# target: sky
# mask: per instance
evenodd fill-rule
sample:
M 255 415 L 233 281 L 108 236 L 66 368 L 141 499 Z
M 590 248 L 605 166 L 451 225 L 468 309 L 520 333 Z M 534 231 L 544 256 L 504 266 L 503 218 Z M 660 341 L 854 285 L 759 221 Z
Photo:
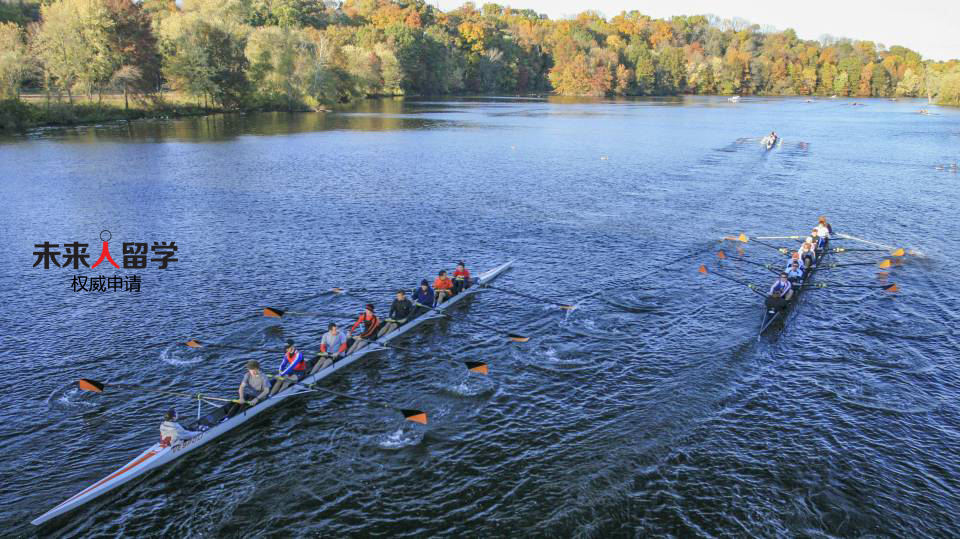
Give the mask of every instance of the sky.
M 872 41 L 886 46 L 901 45 L 919 52 L 926 58 L 937 60 L 960 58 L 960 1 L 888 2 L 881 0 L 808 0 L 801 2 L 727 0 L 723 2 L 703 0 L 674 0 L 670 2 L 611 0 L 500 0 L 495 3 L 521 9 L 528 8 L 548 15 L 552 19 L 568 17 L 589 9 L 596 10 L 609 18 L 624 10 L 636 10 L 656 18 L 666 18 L 676 15 L 690 15 L 713 14 L 723 18 L 739 17 L 761 26 L 769 25 L 781 30 L 793 28 L 800 38 L 817 40 L 824 34 Z M 446 11 L 460 6 L 466 0 L 426 0 Z M 473 0 L 479 8 L 486 0 Z

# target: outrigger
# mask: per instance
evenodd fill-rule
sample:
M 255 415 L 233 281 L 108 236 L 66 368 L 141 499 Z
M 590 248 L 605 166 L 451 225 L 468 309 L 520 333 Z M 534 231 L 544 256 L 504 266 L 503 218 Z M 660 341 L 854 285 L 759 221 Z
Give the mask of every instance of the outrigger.
M 292 397 L 313 391 L 316 383 L 373 352 L 398 347 L 387 344 L 439 314 L 446 317 L 445 312 L 465 298 L 475 293 L 510 268 L 513 262 L 509 261 L 477 276 L 474 285 L 453 296 L 443 303 L 426 311 L 393 331 L 371 342 L 366 346 L 307 377 L 255 406 L 247 408 L 231 417 L 226 417 L 226 410 L 230 402 L 215 406 L 214 410 L 185 427 L 191 430 L 202 430 L 201 434 L 187 440 L 182 440 L 171 445 L 161 441 L 154 444 L 123 466 L 33 520 L 32 525 L 40 525 L 56 517 L 79 507 L 107 493 L 181 457 L 198 448 L 213 441 L 265 411 Z M 426 424 L 426 414 L 415 410 L 402 410 L 409 420 Z M 231 400 L 195 395 L 199 400 L 224 401 Z M 523 342 L 523 337 L 511 336 L 512 340 Z

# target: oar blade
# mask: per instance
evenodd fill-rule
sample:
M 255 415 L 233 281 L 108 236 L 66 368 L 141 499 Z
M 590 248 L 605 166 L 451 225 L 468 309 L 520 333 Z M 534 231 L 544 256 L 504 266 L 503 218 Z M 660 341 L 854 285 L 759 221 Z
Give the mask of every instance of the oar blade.
M 344 292 L 345 290 L 346 289 L 335 287 L 330 290 L 333 294 L 337 294 L 338 295 Z
M 878 267 L 883 269 L 890 268 L 892 264 L 890 260 L 884 259 L 886 260 L 884 260 L 878 264 Z
M 194 339 L 191 339 L 184 343 L 182 343 L 186 346 L 193 348 L 200 348 L 204 345 L 198 341 Z
M 76 383 L 77 387 L 82 390 L 94 392 L 99 393 L 103 392 L 104 388 L 104 384 L 100 382 L 94 380 L 86 379 L 79 379 Z
M 748 243 L 749 241 L 749 237 L 744 233 L 742 233 L 738 236 L 737 240 L 743 243 Z
M 719 250 L 716 255 L 718 259 L 723 260 L 727 258 L 723 250 Z
M 471 361 L 466 361 L 465 364 L 469 371 L 479 373 L 484 375 L 488 375 L 488 364 L 483 362 Z
M 882 288 L 887 292 L 891 293 L 895 293 L 899 291 L 899 289 L 895 282 L 885 286 Z
M 563 304 L 559 306 L 563 310 L 573 310 L 577 307 L 574 305 L 567 304 Z
M 531 339 L 525 336 L 513 333 L 508 333 L 507 336 L 511 341 L 522 343 L 527 342 Z
M 708 270 L 706 266 L 702 264 L 699 268 L 698 271 L 698 272 L 704 274 L 708 273 Z
M 409 421 L 414 422 L 425 425 L 428 423 L 428 418 L 426 412 L 420 410 L 412 409 L 401 409 L 401 413 L 403 414 L 405 419 Z
M 276 318 L 282 318 L 285 312 L 284 310 L 270 307 L 265 307 L 263 310 L 263 314 L 265 317 Z
M 890 255 L 896 257 L 902 257 L 905 255 L 905 251 L 902 247 L 891 252 Z

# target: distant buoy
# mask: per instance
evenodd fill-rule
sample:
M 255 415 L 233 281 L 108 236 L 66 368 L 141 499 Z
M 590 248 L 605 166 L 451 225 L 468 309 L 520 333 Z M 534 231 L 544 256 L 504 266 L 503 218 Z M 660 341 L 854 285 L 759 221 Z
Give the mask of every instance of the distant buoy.
M 599 158 L 602 160 L 608 160 L 608 156 L 604 155 L 603 155 Z

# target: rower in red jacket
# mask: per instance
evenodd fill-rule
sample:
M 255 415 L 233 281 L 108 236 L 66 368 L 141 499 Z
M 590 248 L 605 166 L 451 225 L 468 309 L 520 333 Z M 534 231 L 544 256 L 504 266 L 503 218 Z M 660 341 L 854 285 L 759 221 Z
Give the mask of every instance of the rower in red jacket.
M 374 312 L 374 304 L 368 303 L 365 308 L 365 311 L 360 315 L 355 323 L 350 329 L 348 333 L 351 334 L 362 324 L 363 330 L 357 338 L 352 337 L 348 339 L 348 351 L 346 355 L 350 355 L 366 344 L 366 340 L 372 340 L 376 338 L 377 330 L 380 325 L 380 321 Z
M 459 261 L 453 275 L 453 294 L 455 295 L 470 287 L 471 283 L 471 276 L 469 270 L 466 269 L 464 261 Z
M 286 344 L 286 349 L 279 368 L 278 375 L 279 382 L 274 384 L 270 394 L 275 395 L 287 387 L 294 381 L 289 378 L 302 379 L 307 372 L 307 366 L 302 354 L 296 347 L 292 340 L 288 340 Z

